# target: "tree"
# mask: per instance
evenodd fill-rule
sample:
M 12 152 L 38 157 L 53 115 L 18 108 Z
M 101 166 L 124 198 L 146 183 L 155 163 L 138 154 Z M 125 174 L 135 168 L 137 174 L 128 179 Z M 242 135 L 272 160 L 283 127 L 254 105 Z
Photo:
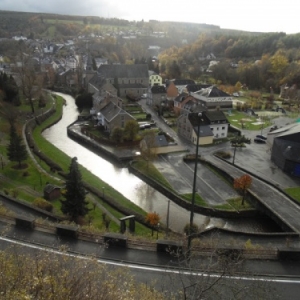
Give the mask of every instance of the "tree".
M 14 125 L 11 125 L 10 130 L 10 141 L 7 147 L 7 154 L 10 161 L 15 161 L 19 163 L 19 168 L 21 168 L 21 162 L 27 159 L 27 151 L 25 146 L 23 143 L 22 137 L 19 135 L 17 133 Z
M 181 76 L 181 71 L 179 66 L 175 60 L 169 65 L 168 70 L 169 71 L 167 71 L 170 78 L 180 78 Z
M 252 183 L 252 179 L 249 174 L 245 174 L 238 178 L 234 179 L 234 188 L 242 191 L 242 205 L 244 205 L 244 201 L 247 191 L 250 187 Z
M 26 49 L 22 43 L 20 43 L 19 61 L 17 64 L 18 66 L 17 71 L 20 78 L 21 84 L 21 89 L 24 96 L 28 101 L 30 105 L 32 113 L 36 112 L 35 111 L 34 106 L 34 97 L 39 94 L 42 88 L 42 82 L 43 80 L 41 74 L 39 74 L 38 66 L 35 59 L 33 58 L 33 54 L 31 50 L 27 48 Z
M 130 120 L 126 122 L 124 130 L 124 135 L 127 140 L 132 141 L 134 140 L 139 130 L 139 126 L 137 121 L 135 120 Z
M 77 96 L 75 100 L 75 103 L 80 111 L 84 109 L 85 108 L 91 108 L 93 105 L 93 101 L 92 94 L 85 91 L 81 91 Z
M 153 232 L 154 228 L 158 226 L 160 219 L 160 215 L 155 212 L 151 212 L 153 213 L 148 213 L 145 218 L 145 221 L 151 226 L 152 230 L 152 235 L 153 237 Z
M 64 195 L 66 199 L 61 201 L 62 206 L 61 207 L 61 211 L 65 214 L 69 216 L 71 221 L 78 222 L 80 217 L 84 217 L 88 212 L 89 210 L 87 206 L 88 202 L 85 200 L 86 194 L 83 184 L 80 171 L 79 170 L 76 157 L 73 157 L 69 169 L 69 174 L 67 175 L 66 186 L 66 191 Z
M 140 145 L 141 155 L 142 158 L 147 161 L 147 169 L 148 167 L 148 163 L 149 161 L 153 161 L 157 156 L 156 146 L 157 148 L 156 141 L 156 135 L 155 131 L 151 130 L 147 130 L 149 131 L 145 132 L 143 139 Z
M 9 103 L 0 102 L 0 116 L 3 117 L 9 122 L 10 126 L 14 126 L 14 125 L 16 121 L 20 115 L 19 111 L 11 104 Z
M 115 127 L 112 131 L 111 138 L 114 142 L 118 143 L 122 143 L 123 141 L 124 130 L 120 127 Z

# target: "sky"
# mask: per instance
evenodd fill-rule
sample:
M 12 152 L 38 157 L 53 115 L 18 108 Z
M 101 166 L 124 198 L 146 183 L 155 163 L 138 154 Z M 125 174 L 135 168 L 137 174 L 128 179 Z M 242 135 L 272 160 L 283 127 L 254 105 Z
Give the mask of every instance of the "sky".
M 207 1 L 195 0 L 191 0 L 187 2 L 176 0 L 153 0 L 149 1 L 141 0 L 46 0 L 0 0 L 0 10 L 4 10 L 47 13 L 54 13 L 70 15 L 91 16 L 96 16 L 108 18 L 120 18 L 132 21 L 133 20 L 139 21 L 153 19 L 161 21 L 172 21 L 202 23 L 210 24 L 219 26 L 223 29 L 234 29 L 255 32 L 283 32 L 291 34 L 300 32 L 300 22 L 298 6 L 298 0 L 253 0 L 249 1 L 227 0 L 213 0 Z

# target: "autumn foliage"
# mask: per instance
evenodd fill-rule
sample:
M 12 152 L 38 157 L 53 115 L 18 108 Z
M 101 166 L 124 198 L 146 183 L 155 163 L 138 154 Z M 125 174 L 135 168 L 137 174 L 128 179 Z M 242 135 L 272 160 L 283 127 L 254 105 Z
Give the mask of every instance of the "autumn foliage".
M 160 220 L 160 216 L 156 212 L 152 212 L 147 214 L 145 219 L 148 224 L 151 225 L 152 228 L 156 227 L 158 224 Z M 152 236 L 153 234 L 153 229 L 152 230 Z
M 252 183 L 252 178 L 247 174 L 245 174 L 238 178 L 234 179 L 234 188 L 241 191 L 243 196 L 242 199 L 242 205 L 244 205 L 244 201 L 247 190 L 249 189 Z

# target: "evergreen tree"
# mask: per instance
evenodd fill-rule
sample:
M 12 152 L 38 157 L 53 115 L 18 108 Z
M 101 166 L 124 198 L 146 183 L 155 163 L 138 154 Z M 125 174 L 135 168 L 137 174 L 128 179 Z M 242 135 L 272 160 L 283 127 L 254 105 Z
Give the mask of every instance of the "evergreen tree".
M 61 211 L 65 214 L 69 216 L 72 221 L 78 222 L 78 218 L 83 217 L 87 214 L 89 210 L 87 206 L 88 202 L 85 200 L 86 192 L 83 185 L 81 174 L 79 170 L 77 160 L 77 156 L 71 159 L 71 164 L 69 168 L 69 173 L 67 177 L 66 184 L 66 191 L 64 195 L 65 200 L 61 201 L 62 206 L 61 207 Z
M 12 123 L 10 130 L 10 141 L 7 147 L 7 154 L 10 161 L 15 161 L 19 163 L 19 167 L 21 167 L 21 162 L 27 159 L 27 151 L 25 146 L 23 143 L 22 138 L 21 136 L 17 134 L 16 130 L 13 124 Z

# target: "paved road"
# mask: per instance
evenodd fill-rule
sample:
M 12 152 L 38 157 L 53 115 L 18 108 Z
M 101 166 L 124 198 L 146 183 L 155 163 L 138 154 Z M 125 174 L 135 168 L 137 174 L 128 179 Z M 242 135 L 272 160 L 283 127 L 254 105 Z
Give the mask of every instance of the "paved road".
M 159 170 L 179 194 L 191 194 L 194 174 L 194 163 L 186 163 L 182 160 L 185 154 L 179 153 L 174 153 L 158 157 L 157 161 L 154 162 L 155 167 Z M 204 165 L 199 163 L 197 167 L 197 171 L 196 192 L 210 205 L 224 204 L 228 199 L 238 197 L 237 192 L 228 184 L 214 172 Z
M 277 217 L 282 220 L 295 232 L 300 233 L 300 207 L 279 191 L 268 184 L 252 176 L 252 184 L 249 190 L 256 195 L 257 195 L 263 205 L 264 205 Z M 239 177 L 245 173 L 232 165 L 217 159 L 209 155 L 206 159 L 216 165 L 220 168 L 225 170 L 235 178 Z
M 11 227 L 4 223 L 0 222 L 0 231 L 5 233 L 5 237 L 0 237 L 0 249 L 4 249 L 9 248 L 16 252 L 33 254 L 37 251 L 44 251 L 48 249 L 58 249 L 63 246 L 67 249 L 69 254 L 79 255 L 83 255 L 85 260 L 89 254 L 98 260 L 98 263 L 103 263 L 108 265 L 128 268 L 138 281 L 151 285 L 154 284 L 156 288 L 166 291 L 167 293 L 174 292 L 179 296 L 178 292 L 183 290 L 183 287 L 191 286 L 192 283 L 204 284 L 209 279 L 214 279 L 218 278 L 219 274 L 213 272 L 210 259 L 203 258 L 191 262 L 192 267 L 188 267 L 186 270 L 174 269 L 174 267 L 182 267 L 182 263 L 175 258 L 167 254 L 158 253 L 153 251 L 147 251 L 117 248 L 107 248 L 96 242 L 58 238 L 55 235 L 43 232 L 33 231 L 29 231 Z M 300 270 L 294 262 L 284 261 L 270 261 L 252 260 L 250 261 L 241 261 L 235 274 L 226 276 L 222 279 L 218 288 L 219 293 L 225 287 L 238 287 L 244 290 L 249 297 L 243 299 L 256 299 L 254 289 L 261 289 L 260 296 L 265 289 L 270 295 L 278 295 L 280 299 L 297 299 L 300 282 Z M 202 273 L 197 270 L 196 267 L 211 271 Z M 222 299 L 230 299 L 227 293 L 223 295 Z

